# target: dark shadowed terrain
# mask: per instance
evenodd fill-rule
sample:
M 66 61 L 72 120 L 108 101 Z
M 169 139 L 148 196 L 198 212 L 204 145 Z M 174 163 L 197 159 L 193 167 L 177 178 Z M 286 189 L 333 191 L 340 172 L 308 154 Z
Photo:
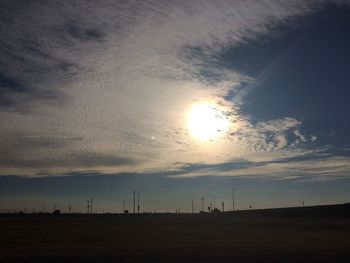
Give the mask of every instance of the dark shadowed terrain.
M 0 220 L 0 262 L 349 262 L 350 254 L 350 204 L 340 205 L 278 209 L 242 211 L 213 214 L 148 214 L 123 216 L 119 215 L 81 215 L 77 214 L 63 215 L 1 215 Z

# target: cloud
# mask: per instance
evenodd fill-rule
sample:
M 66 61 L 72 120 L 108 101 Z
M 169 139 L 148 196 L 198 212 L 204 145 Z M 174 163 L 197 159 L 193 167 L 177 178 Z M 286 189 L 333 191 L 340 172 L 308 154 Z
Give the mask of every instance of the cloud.
M 283 119 L 274 120 L 270 120 L 265 122 L 261 122 L 257 124 L 257 129 L 261 130 L 259 131 L 270 132 L 279 133 L 284 132 L 301 124 L 301 122 L 296 120 L 296 119 L 291 118 L 287 117 Z M 300 136 L 300 133 L 297 131 L 294 132 Z
M 244 158 L 251 158 L 248 156 L 260 155 L 266 153 L 270 153 L 272 157 L 274 156 L 273 152 L 277 152 L 284 149 L 292 150 L 293 148 L 296 154 L 295 148 L 299 145 L 311 142 L 313 137 L 309 136 L 307 138 L 303 135 L 300 127 L 302 123 L 295 119 L 289 117 L 265 121 L 261 121 L 254 123 L 249 120 L 244 120 L 237 124 L 237 128 L 230 135 L 230 140 L 242 145 L 242 148 L 246 149 L 247 156 Z
M 76 22 L 69 24 L 66 25 L 67 31 L 70 36 L 77 39 L 81 41 L 96 40 L 103 40 L 103 32 L 102 32 L 95 28 L 86 28 L 79 26 L 75 25 Z
M 25 86 L 30 84 L 26 83 L 22 83 L 8 77 L 4 76 L 0 74 L 0 88 L 1 92 L 0 99 L 0 110 L 11 111 L 23 114 L 25 114 L 30 110 L 30 106 L 33 101 L 44 101 L 48 104 L 52 106 L 60 105 L 68 99 L 67 95 L 59 90 L 46 90 L 31 86 Z
M 78 172 L 82 170 L 88 170 L 94 168 L 107 170 L 111 168 L 136 165 L 141 161 L 135 159 L 122 156 L 118 153 L 96 152 L 82 151 L 77 149 L 82 143 L 82 138 L 61 135 L 57 136 L 44 136 L 34 135 L 30 136 L 21 134 L 15 134 L 13 139 L 8 142 L 5 147 L 0 150 L 0 165 L 4 171 L 9 174 L 24 175 L 32 174 L 33 175 L 47 175 L 65 173 L 68 171 Z
M 239 93 L 243 82 L 254 82 L 254 78 L 224 64 L 222 55 L 228 50 L 263 36 L 273 35 L 273 28 L 277 25 L 289 23 L 298 17 L 308 15 L 319 8 L 318 1 L 222 1 L 115 1 L 81 2 L 78 6 L 70 2 L 27 2 L 18 4 L 13 1 L 2 1 L 0 21 L 3 25 L 0 30 L 0 82 L 1 86 L 0 109 L 0 118 L 4 124 L 0 131 L 1 166 L 0 174 L 18 173 L 24 175 L 46 174 L 64 174 L 83 170 L 87 168 L 103 173 L 136 172 L 145 173 L 172 170 L 174 162 L 185 163 L 202 163 L 204 159 L 208 165 L 235 160 L 277 159 L 282 155 L 293 156 L 302 155 L 309 150 L 299 146 L 315 140 L 313 135 L 303 133 L 300 121 L 288 116 L 274 120 L 255 120 L 240 109 L 241 102 L 227 100 L 227 95 Z M 221 104 L 233 125 L 229 134 L 215 143 L 201 144 L 189 135 L 186 116 L 193 102 L 206 100 Z
M 304 181 L 333 180 L 347 178 L 350 171 L 350 157 L 342 156 L 333 156 L 329 157 L 315 156 L 302 160 L 299 155 L 298 158 L 288 158 L 270 161 L 238 162 L 237 161 L 217 164 L 213 165 L 202 164 L 190 165 L 184 165 L 178 168 L 180 169 L 169 174 L 174 177 L 187 177 L 210 176 L 230 176 L 241 177 L 246 176 L 264 178 L 271 178 L 281 180 L 291 179 Z

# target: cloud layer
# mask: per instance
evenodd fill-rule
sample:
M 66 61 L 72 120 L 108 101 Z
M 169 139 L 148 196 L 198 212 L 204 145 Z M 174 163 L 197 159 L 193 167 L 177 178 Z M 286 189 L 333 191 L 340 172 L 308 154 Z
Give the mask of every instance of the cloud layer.
M 269 1 L 175 1 L 83 1 L 78 5 L 61 1 L 39 2 L 4 1 L 1 5 L 0 74 L 0 119 L 3 124 L 0 130 L 0 173 L 30 176 L 63 174 L 88 171 L 107 173 L 129 172 L 146 173 L 178 170 L 178 163 L 204 164 L 211 165 L 236 162 L 242 160 L 253 163 L 264 162 L 265 172 L 273 171 L 276 175 L 287 168 L 310 173 L 308 162 L 312 162 L 322 169 L 320 161 L 291 162 L 283 165 L 275 162 L 282 159 L 293 158 L 310 153 L 310 147 L 318 138 L 301 130 L 302 121 L 288 116 L 270 120 L 256 120 L 241 110 L 244 98 L 256 79 L 250 75 L 224 65 L 222 55 L 228 50 L 263 36 L 274 36 L 274 28 L 282 24 L 287 26 L 300 18 L 321 9 L 323 1 Z M 227 116 L 232 123 L 232 130 L 218 141 L 206 144 L 201 143 L 192 138 L 187 127 L 187 114 L 192 104 L 199 101 L 213 101 L 224 108 Z M 324 161 L 336 164 L 325 169 L 331 174 L 348 172 L 347 159 L 332 157 Z M 215 173 L 210 175 L 267 174 L 253 164 L 251 168 L 239 167 L 227 174 Z M 253 83 L 246 89 L 241 89 L 241 83 Z M 202 170 L 193 175 L 208 175 Z M 227 99 L 228 94 L 235 99 Z

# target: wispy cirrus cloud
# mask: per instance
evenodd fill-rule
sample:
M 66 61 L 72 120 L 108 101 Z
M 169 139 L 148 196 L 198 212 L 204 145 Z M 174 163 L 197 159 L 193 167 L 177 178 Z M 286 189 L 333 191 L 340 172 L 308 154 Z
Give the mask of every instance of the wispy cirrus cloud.
M 180 164 L 177 170 L 168 173 L 171 177 L 187 177 L 210 176 L 218 176 L 225 177 L 236 176 L 243 177 L 247 176 L 259 178 L 267 178 L 281 180 L 287 180 L 291 179 L 301 181 L 334 180 L 345 178 L 348 178 L 350 170 L 350 158 L 343 156 L 325 156 L 321 154 L 315 154 L 311 152 L 304 152 L 298 155 L 294 154 L 294 157 L 287 152 L 278 157 L 273 158 L 247 161 L 235 161 L 210 165 L 211 164 Z

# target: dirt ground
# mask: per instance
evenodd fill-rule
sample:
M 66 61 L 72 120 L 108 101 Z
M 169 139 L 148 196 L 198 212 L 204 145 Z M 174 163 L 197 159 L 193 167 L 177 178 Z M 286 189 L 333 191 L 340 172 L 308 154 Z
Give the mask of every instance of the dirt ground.
M 151 214 L 129 215 L 84 215 L 80 214 L 60 215 L 0 215 L 0 262 L 183 262 L 341 262 L 349 262 L 350 254 L 350 205 L 316 207 L 246 211 L 215 214 Z

